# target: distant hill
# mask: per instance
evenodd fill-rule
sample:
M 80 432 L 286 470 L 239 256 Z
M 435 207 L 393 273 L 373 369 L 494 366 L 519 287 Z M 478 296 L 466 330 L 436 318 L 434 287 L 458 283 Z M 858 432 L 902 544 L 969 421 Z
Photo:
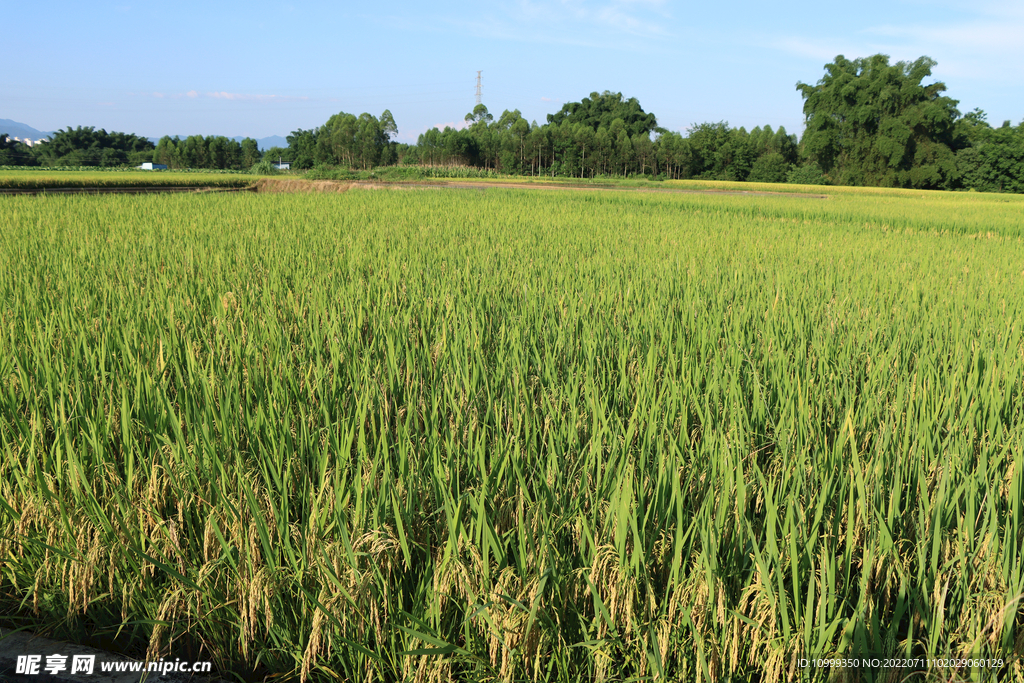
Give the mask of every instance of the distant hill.
M 50 136 L 53 132 L 40 131 L 25 124 L 7 119 L 0 119 L 0 134 L 6 133 L 11 138 L 27 139 L 36 140 Z
M 288 148 L 288 143 L 286 137 L 280 136 L 270 136 L 268 137 L 256 139 L 260 150 L 263 151 L 275 146 L 277 147 Z M 235 137 L 231 139 L 241 142 L 244 138 L 242 137 Z

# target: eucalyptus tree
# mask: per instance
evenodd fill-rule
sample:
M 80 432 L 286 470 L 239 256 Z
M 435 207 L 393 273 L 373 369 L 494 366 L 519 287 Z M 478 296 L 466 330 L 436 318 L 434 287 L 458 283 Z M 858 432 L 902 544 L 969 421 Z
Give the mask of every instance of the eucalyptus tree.
M 243 168 L 249 168 L 261 159 L 261 154 L 259 150 L 258 143 L 255 139 L 246 137 L 240 144 L 241 160 L 241 164 Z
M 593 164 L 595 144 L 596 146 L 596 131 L 588 125 L 584 123 L 579 123 L 572 127 L 572 135 L 575 145 L 580 150 L 580 177 L 582 178 L 586 173 L 588 160 L 587 156 L 589 151 L 591 158 L 590 164 Z M 564 127 L 573 125 L 567 121 L 561 125 Z
M 310 168 L 318 161 L 326 160 L 318 157 L 318 129 L 297 129 L 287 136 L 288 152 L 283 156 L 279 153 L 270 157 L 271 160 L 286 160 L 292 162 L 295 168 Z

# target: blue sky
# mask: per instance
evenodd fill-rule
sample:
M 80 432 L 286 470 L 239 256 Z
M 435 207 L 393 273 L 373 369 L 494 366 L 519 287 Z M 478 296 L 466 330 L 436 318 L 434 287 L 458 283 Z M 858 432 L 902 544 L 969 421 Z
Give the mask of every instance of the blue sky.
M 428 127 L 459 123 L 473 107 L 476 71 L 483 71 L 483 101 L 496 117 L 503 109 L 519 109 L 527 119 L 543 122 L 563 104 L 606 89 L 635 98 L 667 128 L 682 131 L 694 123 L 726 120 L 733 126 L 784 125 L 791 134 L 801 132 L 802 104 L 795 82 L 815 83 L 835 54 L 853 58 L 883 52 L 896 61 L 927 55 L 938 61 L 931 80 L 943 80 L 962 111 L 984 108 L 993 124 L 1024 119 L 1024 2 L 1020 0 L 862 0 L 856 4 L 802 0 L 787 3 L 648 0 L 493 0 L 489 2 L 241 2 L 193 1 L 5 2 L 0 5 L 5 26 L 0 115 L 45 130 L 84 125 L 151 136 L 196 134 L 264 137 L 321 125 L 335 112 L 393 112 L 401 141 L 412 142 Z

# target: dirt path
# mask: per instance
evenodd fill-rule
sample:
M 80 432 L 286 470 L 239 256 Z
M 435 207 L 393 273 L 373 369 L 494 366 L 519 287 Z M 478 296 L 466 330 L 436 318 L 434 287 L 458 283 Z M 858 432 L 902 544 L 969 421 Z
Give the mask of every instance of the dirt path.
M 197 193 L 224 192 L 255 191 L 250 187 L 210 187 L 188 186 L 145 186 L 125 187 L 110 186 L 106 187 L 23 188 L 0 189 L 0 196 L 34 195 L 45 194 L 154 194 L 190 192 Z
M 530 190 L 592 191 L 682 194 L 706 194 L 756 196 L 776 196 L 812 199 L 829 199 L 829 195 L 794 192 L 753 191 L 709 188 L 705 189 L 666 188 L 566 183 L 523 182 L 509 181 L 487 182 L 435 180 L 402 182 L 371 180 L 342 181 L 282 178 L 260 178 L 252 186 L 231 188 L 223 187 L 187 187 L 177 186 L 155 187 L 82 187 L 20 189 L 0 189 L 0 196 L 50 194 L 140 194 L 182 192 L 206 193 L 211 192 L 304 193 L 333 193 L 344 192 L 353 187 L 368 189 L 474 189 L 483 190 L 495 188 Z
M 431 189 L 453 188 L 472 189 L 504 188 L 534 190 L 576 190 L 625 191 L 653 193 L 743 195 L 748 196 L 780 196 L 819 199 L 829 199 L 830 195 L 806 193 L 734 190 L 709 188 L 705 189 L 661 188 L 605 185 L 548 183 L 528 183 L 511 181 L 485 182 L 461 181 L 437 181 L 412 182 L 353 181 L 352 186 L 373 189 L 399 187 Z

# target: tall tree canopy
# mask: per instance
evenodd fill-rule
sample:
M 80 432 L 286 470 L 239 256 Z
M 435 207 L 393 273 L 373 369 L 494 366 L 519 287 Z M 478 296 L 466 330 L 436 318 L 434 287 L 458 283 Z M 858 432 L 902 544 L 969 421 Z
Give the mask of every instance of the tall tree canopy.
M 639 134 L 648 135 L 658 127 L 654 113 L 645 113 L 636 98 L 623 99 L 622 93 L 613 93 L 607 90 L 602 93 L 594 92 L 580 102 L 566 103 L 559 112 L 547 116 L 548 122 L 562 125 L 567 122 L 573 125 L 584 124 L 596 131 L 601 127 L 609 128 L 614 120 L 621 119 L 630 138 Z
M 957 117 L 957 101 L 942 95 L 946 88 L 942 82 L 923 84 L 936 62 L 927 57 L 889 65 L 889 56 L 878 54 L 867 58 L 850 60 L 841 55 L 825 66 L 826 74 L 816 85 L 798 83 L 797 88 L 803 96 L 806 127 L 803 140 L 806 153 L 836 182 L 853 185 L 873 185 L 924 188 L 950 188 L 959 180 L 953 148 Z
M 317 161 L 342 164 L 354 167 L 370 168 L 381 163 L 387 164 L 394 163 L 395 159 L 392 139 L 398 132 L 394 119 L 389 110 L 385 110 L 379 119 L 368 113 L 364 113 L 359 116 L 343 112 L 334 115 L 311 136 L 298 135 L 305 131 L 298 131 L 288 138 L 290 145 L 298 144 L 303 140 L 315 139 L 315 157 Z
M 11 139 L 6 132 L 0 135 L 0 165 L 33 165 L 36 163 L 30 147 L 19 141 Z
M 33 147 L 33 152 L 43 165 L 52 166 L 64 165 L 73 166 L 116 166 L 139 163 L 149 161 L 155 147 L 151 141 L 133 134 L 117 132 L 108 132 L 103 129 L 97 130 L 92 127 L 69 128 L 58 131 L 50 137 L 50 141 Z
M 1024 120 L 1017 127 L 1011 127 L 1010 121 L 1005 121 L 1001 127 L 993 128 L 987 123 L 984 112 L 976 110 L 964 116 L 959 123 L 961 137 L 965 138 L 969 145 L 957 152 L 958 169 L 962 175 L 962 182 L 965 187 L 980 191 L 1024 193 Z
M 408 164 L 474 166 L 503 173 L 589 178 L 607 175 L 710 179 L 778 183 L 866 185 L 1024 192 L 1024 126 L 991 128 L 979 110 L 961 117 L 942 83 L 925 83 L 936 63 L 927 57 L 893 64 L 885 54 L 850 61 L 841 55 L 825 67 L 825 76 L 816 85 L 796 84 L 803 97 L 806 128 L 802 141 L 781 127 L 731 128 L 726 121 L 697 123 L 683 133 L 659 129 L 655 115 L 644 111 L 637 100 L 607 90 L 565 105 L 542 125 L 527 120 L 517 108 L 493 114 L 481 103 L 464 116 L 465 127 L 430 128 L 412 145 L 393 142 L 398 127 L 387 110 L 379 117 L 338 113 L 316 130 L 292 132 L 287 150 L 270 149 L 271 157 L 294 161 L 293 168 L 335 164 L 365 169 L 397 163 Z
M 208 136 L 195 135 L 184 138 L 165 136 L 159 140 L 152 155 L 152 162 L 164 164 L 171 168 L 233 169 L 238 170 L 249 168 L 261 158 L 257 141 L 247 137 L 240 143 L 222 136 Z

